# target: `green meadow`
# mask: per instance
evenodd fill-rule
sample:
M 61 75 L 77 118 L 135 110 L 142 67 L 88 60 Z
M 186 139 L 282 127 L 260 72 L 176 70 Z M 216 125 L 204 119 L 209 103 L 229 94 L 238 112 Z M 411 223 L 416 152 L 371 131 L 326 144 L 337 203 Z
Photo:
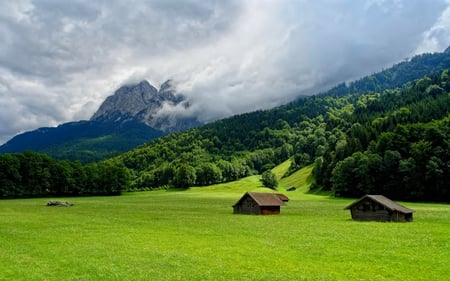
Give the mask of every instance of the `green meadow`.
M 400 202 L 416 211 L 413 223 L 354 222 L 344 208 L 354 199 L 337 199 L 322 195 L 305 194 L 309 180 L 304 170 L 280 182 L 279 190 L 289 196 L 290 202 L 281 209 L 281 214 L 272 216 L 234 215 L 231 207 L 245 191 L 271 191 L 261 187 L 258 176 L 246 178 L 236 182 L 201 188 L 128 193 L 117 197 L 99 197 L 57 198 L 75 203 L 74 207 L 46 207 L 46 199 L 0 200 L 0 280 L 379 280 L 447 280 L 450 275 L 450 205 Z M 292 193 L 283 190 L 294 181 L 303 186 Z

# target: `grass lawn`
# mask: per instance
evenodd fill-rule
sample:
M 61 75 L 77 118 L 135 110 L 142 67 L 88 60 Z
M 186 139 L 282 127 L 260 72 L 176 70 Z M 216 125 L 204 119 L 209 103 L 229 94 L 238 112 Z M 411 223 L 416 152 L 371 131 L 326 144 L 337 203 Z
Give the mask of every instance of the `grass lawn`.
M 450 275 L 450 206 L 445 204 L 403 203 L 416 211 L 413 223 L 351 222 L 349 212 L 342 209 L 354 200 L 304 194 L 300 190 L 286 193 L 291 199 L 287 206 L 282 207 L 281 214 L 274 216 L 232 215 L 232 206 L 246 190 L 263 190 L 256 175 L 233 183 L 181 191 L 161 191 L 129 193 L 118 197 L 88 197 L 67 199 L 76 204 L 72 207 L 45 207 L 47 199 L 0 200 L 0 280 L 378 280 L 447 280 Z

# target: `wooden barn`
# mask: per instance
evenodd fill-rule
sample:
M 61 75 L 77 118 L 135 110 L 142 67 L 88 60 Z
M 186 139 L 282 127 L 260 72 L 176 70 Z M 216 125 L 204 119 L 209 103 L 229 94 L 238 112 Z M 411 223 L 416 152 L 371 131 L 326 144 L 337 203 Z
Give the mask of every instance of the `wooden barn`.
M 345 208 L 350 210 L 351 214 L 353 220 L 364 221 L 381 221 L 404 222 L 411 222 L 413 219 L 413 214 L 414 210 L 409 209 L 396 203 L 382 195 L 366 195 L 361 198 L 355 202 Z
M 285 202 L 289 201 L 288 197 L 283 194 L 265 193 L 251 192 L 247 192 L 241 197 L 237 203 L 233 205 L 233 214 L 259 214 L 263 215 L 280 214 L 280 207 L 285 205 Z

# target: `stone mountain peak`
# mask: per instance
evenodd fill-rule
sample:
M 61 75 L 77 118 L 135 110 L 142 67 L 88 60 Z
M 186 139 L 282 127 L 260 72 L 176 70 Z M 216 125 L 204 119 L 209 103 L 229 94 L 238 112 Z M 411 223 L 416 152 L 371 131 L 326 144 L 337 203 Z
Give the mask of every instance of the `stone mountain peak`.
M 132 120 L 144 123 L 156 129 L 166 132 L 170 132 L 184 130 L 199 125 L 197 119 L 192 117 L 186 118 L 186 114 L 182 114 L 178 117 L 173 112 L 171 117 L 166 114 L 161 114 L 164 106 L 176 106 L 180 104 L 183 110 L 187 110 L 190 104 L 185 96 L 176 92 L 176 88 L 172 80 L 168 80 L 162 84 L 159 91 L 147 81 L 143 80 L 137 84 L 131 85 L 125 85 L 121 87 L 105 100 L 97 111 L 89 120 L 123 122 Z

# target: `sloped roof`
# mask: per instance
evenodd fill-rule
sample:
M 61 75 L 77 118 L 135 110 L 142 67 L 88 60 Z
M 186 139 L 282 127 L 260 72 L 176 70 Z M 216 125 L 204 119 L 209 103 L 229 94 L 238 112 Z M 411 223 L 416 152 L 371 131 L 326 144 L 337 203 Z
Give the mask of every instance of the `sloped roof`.
M 410 209 L 398 204 L 393 201 L 382 195 L 365 195 L 358 200 L 353 203 L 345 208 L 345 209 L 349 209 L 356 205 L 365 199 L 368 198 L 384 206 L 391 211 L 396 211 L 407 214 L 407 213 L 411 213 L 415 212 L 414 210 Z
M 278 194 L 270 193 L 248 192 L 244 194 L 234 206 L 239 204 L 246 196 L 250 196 L 259 206 L 283 206 L 286 204 L 279 198 Z
M 286 195 L 279 193 L 275 194 L 279 197 L 279 199 L 285 202 L 288 202 L 289 200 L 289 199 Z

